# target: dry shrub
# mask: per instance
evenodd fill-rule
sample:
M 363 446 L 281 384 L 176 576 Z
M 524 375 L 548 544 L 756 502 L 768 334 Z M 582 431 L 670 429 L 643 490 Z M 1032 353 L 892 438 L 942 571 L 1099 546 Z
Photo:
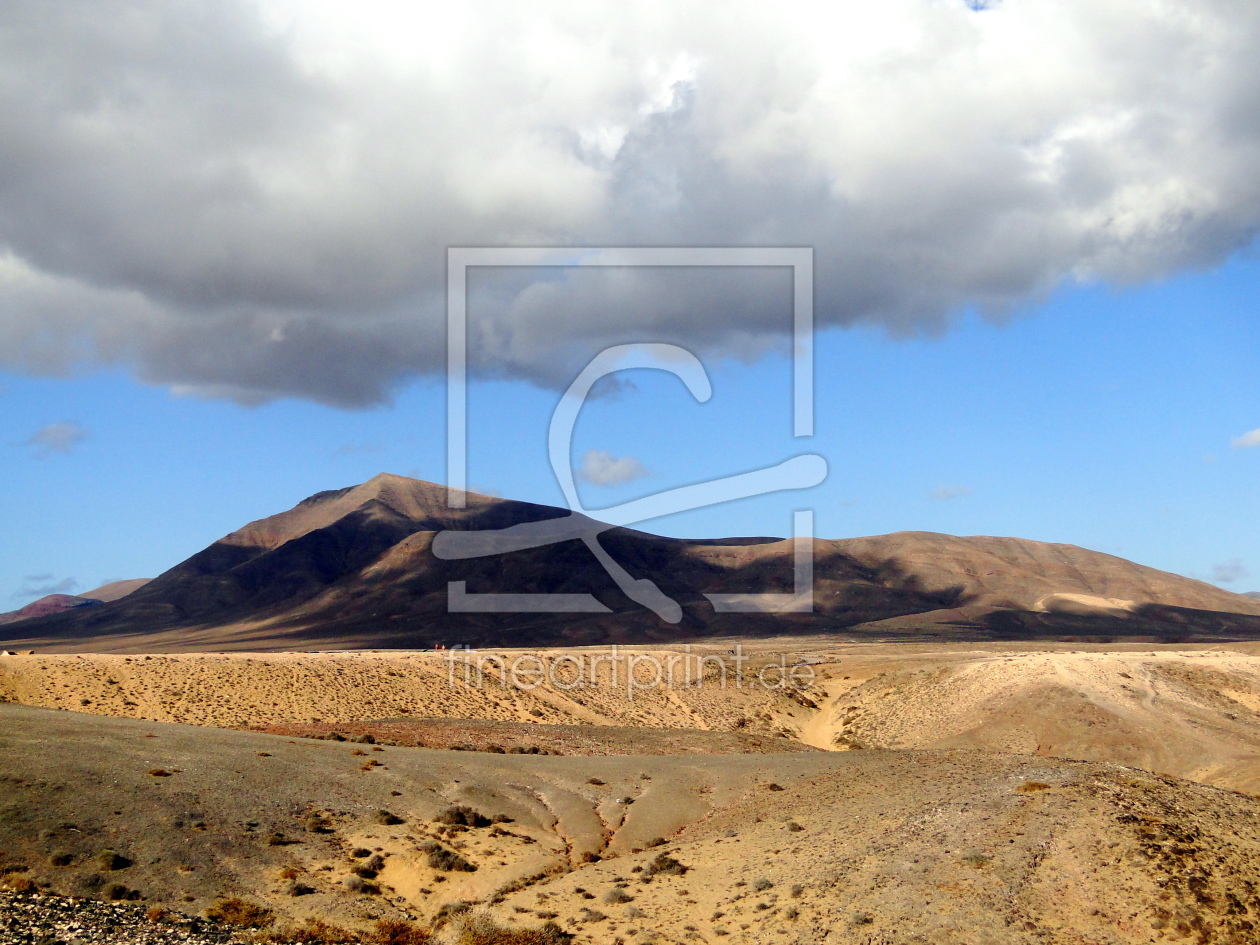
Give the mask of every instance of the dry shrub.
M 642 876 L 648 878 L 658 875 L 684 875 L 689 868 L 676 859 L 665 853 L 660 853 L 642 870 Z
M 307 832 L 321 834 L 333 833 L 332 828 L 326 818 L 320 814 L 313 812 L 306 816 L 305 821 L 305 828 Z
M 33 892 L 36 888 L 34 882 L 28 878 L 14 873 L 4 875 L 0 882 L 0 887 L 7 891 L 18 893 L 26 893 Z
M 427 863 L 430 868 L 443 871 L 475 872 L 477 867 L 462 856 L 437 844 L 430 844 L 427 848 Z
M 633 898 L 621 888 L 614 888 L 604 895 L 603 900 L 606 904 L 618 904 L 632 902 Z
M 549 921 L 541 926 L 525 929 L 510 929 L 496 923 L 489 915 L 475 914 L 466 917 L 459 922 L 454 941 L 456 945 L 566 945 L 573 940 L 573 935 L 565 932 L 553 922 Z
M 350 945 L 359 941 L 358 937 L 340 927 L 329 924 L 318 918 L 311 917 L 300 927 L 287 926 L 276 931 L 268 936 L 272 942 L 297 943 L 304 945 Z
M 273 920 L 270 910 L 259 905 L 236 897 L 221 898 L 205 912 L 207 918 L 220 923 L 250 928 L 264 928 L 272 924 Z
M 97 857 L 97 867 L 103 871 L 112 871 L 125 869 L 133 865 L 133 861 L 126 857 L 112 850 L 107 849 L 100 852 Z
M 375 927 L 368 940 L 375 945 L 427 945 L 431 940 L 431 934 L 427 931 L 406 921 L 388 919 L 377 921 Z
M 1050 789 L 1051 785 L 1043 782 L 1033 781 L 1026 781 L 1016 787 L 1016 791 L 1020 793 L 1032 793 Z
M 380 887 L 375 884 L 366 881 L 356 876 L 352 876 L 345 883 L 346 888 L 349 892 L 360 895 L 378 895 L 380 892 Z
M 386 810 L 378 810 L 373 817 L 375 823 L 389 826 L 403 824 L 404 820 L 396 815 Z
M 159 906 L 150 906 L 145 913 L 145 918 L 152 922 L 161 922 L 171 915 L 170 911 L 163 907 Z
M 457 805 L 446 808 L 436 816 L 435 822 L 447 825 L 459 825 L 478 828 L 492 825 L 492 820 L 470 807 L 463 805 Z

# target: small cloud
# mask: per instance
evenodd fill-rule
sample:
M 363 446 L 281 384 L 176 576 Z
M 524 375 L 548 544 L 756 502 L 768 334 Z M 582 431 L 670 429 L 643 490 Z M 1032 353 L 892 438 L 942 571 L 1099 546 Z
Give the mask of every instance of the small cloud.
M 69 421 L 50 424 L 42 428 L 21 444 L 32 449 L 35 456 L 39 458 L 46 458 L 54 454 L 68 454 L 77 446 L 89 437 L 89 431 L 78 423 Z
M 973 490 L 965 486 L 960 486 L 940 485 L 929 494 L 929 498 L 933 500 L 947 501 L 968 496 L 972 494 Z
M 1233 440 L 1231 444 L 1234 449 L 1253 448 L 1260 447 L 1260 427 Z
M 638 387 L 631 378 L 605 375 L 594 382 L 586 400 L 598 400 L 619 401 L 627 394 L 638 391 Z
M 610 452 L 599 450 L 590 450 L 583 457 L 582 464 L 576 475 L 583 480 L 596 486 L 608 486 L 620 484 L 639 479 L 649 475 L 649 471 L 637 459 L 630 457 L 615 458 Z
M 1231 583 L 1247 577 L 1251 574 L 1239 558 L 1216 564 L 1212 568 L 1213 581 L 1219 583 Z
M 331 454 L 335 458 L 359 454 L 375 454 L 384 452 L 386 448 L 383 444 L 375 443 L 362 443 L 358 444 L 344 444 L 340 446 Z
M 15 599 L 28 598 L 39 598 L 53 594 L 70 594 L 79 587 L 79 583 L 74 577 L 68 577 L 60 581 L 53 582 L 54 575 L 50 574 L 25 575 L 23 584 L 19 590 L 12 595 Z

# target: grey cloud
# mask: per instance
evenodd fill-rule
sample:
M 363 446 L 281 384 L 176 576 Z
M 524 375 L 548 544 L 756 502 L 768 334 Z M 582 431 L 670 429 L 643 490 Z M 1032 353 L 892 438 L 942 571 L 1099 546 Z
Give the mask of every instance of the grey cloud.
M 971 495 L 973 491 L 970 487 L 960 486 L 940 485 L 929 494 L 929 498 L 934 500 L 945 501 L 966 497 Z
M 47 425 L 30 436 L 22 445 L 30 448 L 37 457 L 46 458 L 54 454 L 68 454 L 90 436 L 89 432 L 78 423 L 71 421 L 64 421 Z
M 79 583 L 74 577 L 68 577 L 59 581 L 53 581 L 54 575 L 50 574 L 27 575 L 20 589 L 12 595 L 14 599 L 31 598 L 39 598 L 53 594 L 71 594 L 79 587 Z
M 1212 580 L 1218 583 L 1231 583 L 1247 577 L 1251 574 L 1240 559 L 1234 559 L 1220 563 L 1214 565 L 1212 571 Z
M 1067 281 L 1140 281 L 1219 261 L 1254 238 L 1260 218 L 1260 59 L 1260 7 L 1235 0 L 1206 0 L 1192 9 L 1145 0 L 997 3 L 977 11 L 959 0 L 893 0 L 879 4 L 774 4 L 715 19 L 707 5 L 534 7 L 488 4 L 356 8 L 284 0 L 173 5 L 152 0 L 12 0 L 0 15 L 0 366 L 51 374 L 86 365 L 124 365 L 142 379 L 199 394 L 256 402 L 288 395 L 351 407 L 378 403 L 406 378 L 443 369 L 445 248 L 452 245 L 814 245 L 818 323 L 825 328 L 875 322 L 900 335 L 943 330 L 963 306 L 1002 319 Z M 561 386 L 596 349 L 624 339 L 677 342 L 705 355 L 751 359 L 785 344 L 781 274 L 528 273 L 489 277 L 470 334 L 474 370 Z

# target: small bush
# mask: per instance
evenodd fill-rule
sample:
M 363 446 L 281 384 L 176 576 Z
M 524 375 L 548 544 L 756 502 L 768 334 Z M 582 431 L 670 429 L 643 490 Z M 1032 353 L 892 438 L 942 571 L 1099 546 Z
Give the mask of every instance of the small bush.
M 429 868 L 444 871 L 475 872 L 477 867 L 459 854 L 434 844 L 428 850 L 427 861 Z
M 221 898 L 206 911 L 206 918 L 219 923 L 249 928 L 265 928 L 273 923 L 271 911 L 257 904 L 235 897 Z
M 171 916 L 171 912 L 166 908 L 159 906 L 151 906 L 145 912 L 145 919 L 152 922 L 161 922 Z
M 1020 793 L 1032 793 L 1050 789 L 1052 785 L 1042 782 L 1028 780 L 1017 786 L 1016 791 Z
M 384 868 L 385 862 L 384 858 L 379 854 L 375 854 L 370 857 L 365 865 L 367 868 L 378 871 Z
M 154 777 L 163 778 L 172 776 L 173 772 L 159 768 L 147 770 L 149 775 Z
M 603 786 L 606 782 L 596 777 L 593 777 L 588 779 L 587 783 L 591 785 L 599 786 Z
M 116 883 L 105 887 L 102 893 L 103 898 L 109 901 L 121 901 L 129 898 L 131 891 L 125 885 Z
M 347 945 L 358 942 L 358 938 L 344 929 L 327 923 L 320 919 L 311 917 L 300 927 L 287 927 L 277 930 L 269 936 L 272 942 L 301 943 L 301 945 Z
M 800 824 L 794 821 L 789 821 L 786 826 L 786 829 L 790 832 L 801 832 L 805 829 Z
M 604 895 L 603 901 L 608 904 L 618 904 L 633 902 L 633 897 L 620 888 L 614 888 Z
M 404 823 L 404 819 L 386 810 L 378 810 L 373 816 L 373 821 L 378 824 L 385 825 L 398 825 Z
M 386 919 L 377 921 L 374 930 L 367 940 L 375 945 L 426 945 L 432 940 L 429 932 L 406 921 Z
M 655 837 L 646 843 L 646 848 L 652 848 L 664 845 L 667 841 L 662 837 Z
M 547 921 L 544 925 L 529 929 L 510 929 L 499 925 L 490 917 L 482 914 L 465 917 L 460 923 L 454 940 L 457 945 L 566 945 L 573 940 L 573 935 L 565 932 L 553 922 Z
M 53 867 L 63 867 L 71 865 L 74 859 L 73 854 L 63 852 L 54 854 L 50 858 L 50 862 Z
M 459 825 L 478 828 L 490 826 L 493 821 L 470 807 L 463 805 L 457 805 L 446 808 L 436 816 L 435 822 L 447 825 Z
M 805 888 L 804 884 L 793 884 L 790 889 L 790 895 L 794 898 L 799 898 L 804 892 Z
M 107 849 L 100 852 L 96 859 L 98 868 L 103 871 L 112 871 L 125 869 L 133 865 L 133 861 L 126 857 L 112 850 Z
M 0 882 L 0 888 L 16 893 L 28 893 L 33 892 L 36 888 L 34 882 L 26 877 L 13 873 L 4 875 Z
M 305 828 L 307 832 L 321 834 L 327 834 L 333 832 L 329 822 L 322 815 L 315 813 L 307 814 L 305 821 Z
M 768 879 L 763 877 L 754 882 L 752 889 L 756 892 L 762 892 L 773 888 L 774 884 Z
M 294 897 L 298 897 L 315 893 L 316 891 L 313 887 L 301 882 L 293 882 L 287 886 L 285 891 L 288 896 Z
M 366 848 L 359 847 L 354 849 L 350 853 L 351 858 L 364 858 L 372 856 L 372 851 Z
M 665 853 L 660 853 L 643 869 L 642 876 L 648 878 L 658 875 L 684 875 L 689 868 L 676 859 Z
M 379 887 L 357 876 L 352 876 L 346 881 L 345 886 L 349 892 L 360 895 L 376 895 L 380 893 Z

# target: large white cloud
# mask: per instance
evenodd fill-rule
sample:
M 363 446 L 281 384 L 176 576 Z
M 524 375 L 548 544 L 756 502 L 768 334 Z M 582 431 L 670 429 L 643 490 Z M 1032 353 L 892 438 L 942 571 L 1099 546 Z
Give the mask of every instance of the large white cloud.
M 878 321 L 901 333 L 938 327 L 963 305 L 1000 313 L 1068 280 L 1140 280 L 1219 261 L 1254 238 L 1260 213 L 1260 7 L 1250 0 L 1004 0 L 977 11 L 959 0 L 746 4 L 435 4 L 241 0 L 210 5 L 149 0 L 10 0 L 0 11 L 0 364 L 48 372 L 94 363 L 126 363 L 144 379 L 247 400 L 289 394 L 354 406 L 379 400 L 400 377 L 441 369 L 446 245 L 617 244 L 813 245 L 817 252 L 818 318 L 825 326 Z M 786 323 L 780 275 L 698 273 L 683 285 L 666 274 L 643 272 L 561 278 L 488 273 L 476 298 L 473 352 L 480 369 L 560 384 L 595 346 L 627 338 L 680 341 L 703 351 L 749 357 L 779 342 Z

